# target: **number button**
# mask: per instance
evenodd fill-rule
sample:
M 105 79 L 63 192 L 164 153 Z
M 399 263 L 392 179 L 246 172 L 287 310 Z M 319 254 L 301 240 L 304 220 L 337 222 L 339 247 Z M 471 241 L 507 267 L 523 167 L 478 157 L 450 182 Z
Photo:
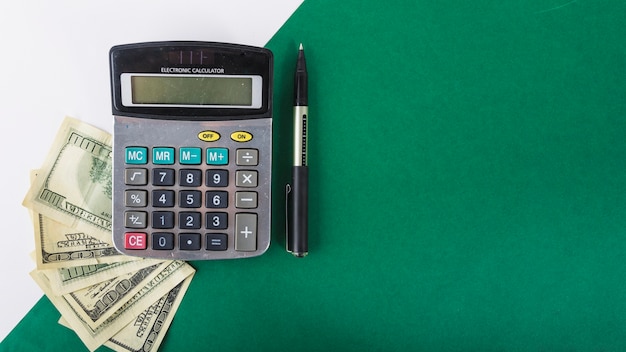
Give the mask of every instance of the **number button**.
M 174 180 L 175 170 L 171 169 L 155 168 L 153 171 L 153 179 L 152 184 L 156 186 L 174 186 Z
M 228 226 L 228 214 L 224 212 L 206 212 L 206 229 L 226 229 Z
M 209 187 L 224 187 L 228 186 L 228 174 L 229 176 L 228 170 L 206 170 L 206 185 Z
M 180 172 L 180 186 L 193 187 L 199 187 L 202 183 L 201 176 L 202 178 L 202 171 L 194 169 L 181 169 Z
M 174 212 L 164 211 L 157 211 L 152 213 L 152 227 L 156 229 L 170 229 L 174 227 Z
M 157 250 L 174 250 L 174 233 L 152 233 L 152 249 Z
M 175 203 L 174 198 L 175 194 L 173 190 L 152 190 L 152 207 L 173 207 Z
M 206 191 L 206 208 L 228 208 L 228 192 L 224 191 Z
M 179 212 L 179 228 L 184 229 L 199 229 L 201 226 L 201 213 L 197 212 Z
M 194 190 L 184 190 L 180 191 L 179 195 L 180 207 L 183 208 L 197 208 L 201 207 L 202 203 L 202 192 Z

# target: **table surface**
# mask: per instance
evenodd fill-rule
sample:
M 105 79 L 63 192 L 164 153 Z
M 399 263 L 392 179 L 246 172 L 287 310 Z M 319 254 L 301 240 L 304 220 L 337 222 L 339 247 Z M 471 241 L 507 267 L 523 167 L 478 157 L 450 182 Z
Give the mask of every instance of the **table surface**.
M 527 1 L 515 4 L 489 1 L 383 2 L 306 0 L 266 44 L 275 54 L 273 244 L 264 256 L 245 260 L 190 262 L 198 270 L 162 346 L 164 351 L 213 349 L 220 350 L 426 350 L 449 351 L 624 350 L 626 346 L 625 254 L 626 216 L 626 85 L 624 81 L 626 48 L 625 3 L 621 1 Z M 289 179 L 293 71 L 297 45 L 304 42 L 309 72 L 310 256 L 295 259 L 284 251 L 284 185 Z M 45 345 L 52 352 L 81 344 L 71 332 L 55 324 L 58 314 L 44 297 L 0 346 L 28 351 L 54 336 L 54 343 Z M 99 121 L 108 124 L 106 108 Z

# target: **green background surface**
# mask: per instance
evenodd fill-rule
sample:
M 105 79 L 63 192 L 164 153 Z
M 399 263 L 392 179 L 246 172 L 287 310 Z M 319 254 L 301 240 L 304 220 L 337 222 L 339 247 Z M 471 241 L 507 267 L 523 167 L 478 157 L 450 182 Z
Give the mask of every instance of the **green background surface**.
M 191 262 L 197 272 L 163 344 L 162 351 L 203 350 L 391 351 L 396 350 L 461 351 L 626 351 L 626 42 L 625 1 L 546 0 L 512 1 L 402 1 L 380 2 L 307 0 L 266 46 L 275 53 L 275 156 L 273 243 L 265 256 L 246 260 Z M 304 43 L 310 76 L 310 256 L 295 259 L 284 251 L 284 185 L 290 179 L 292 79 L 298 43 Z M 80 351 L 82 344 L 72 332 L 56 324 L 59 315 L 45 296 L 2 343 L 0 350 Z

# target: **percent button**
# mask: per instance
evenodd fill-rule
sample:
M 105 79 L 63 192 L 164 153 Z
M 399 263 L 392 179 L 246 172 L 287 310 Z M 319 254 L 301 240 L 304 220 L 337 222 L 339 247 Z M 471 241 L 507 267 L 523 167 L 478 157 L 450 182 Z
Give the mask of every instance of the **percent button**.
M 126 190 L 125 193 L 125 205 L 128 207 L 143 207 L 147 206 L 147 191 L 143 190 Z

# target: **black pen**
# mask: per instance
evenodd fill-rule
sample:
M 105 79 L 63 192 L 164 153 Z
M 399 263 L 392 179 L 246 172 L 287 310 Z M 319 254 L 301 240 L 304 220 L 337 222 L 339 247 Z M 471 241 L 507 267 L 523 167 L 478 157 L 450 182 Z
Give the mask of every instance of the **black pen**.
M 294 80 L 294 149 L 291 186 L 287 185 L 288 198 L 288 202 L 287 251 L 298 257 L 305 257 L 308 253 L 308 176 L 307 155 L 308 89 L 306 63 L 302 44 L 300 44 L 297 61 Z

